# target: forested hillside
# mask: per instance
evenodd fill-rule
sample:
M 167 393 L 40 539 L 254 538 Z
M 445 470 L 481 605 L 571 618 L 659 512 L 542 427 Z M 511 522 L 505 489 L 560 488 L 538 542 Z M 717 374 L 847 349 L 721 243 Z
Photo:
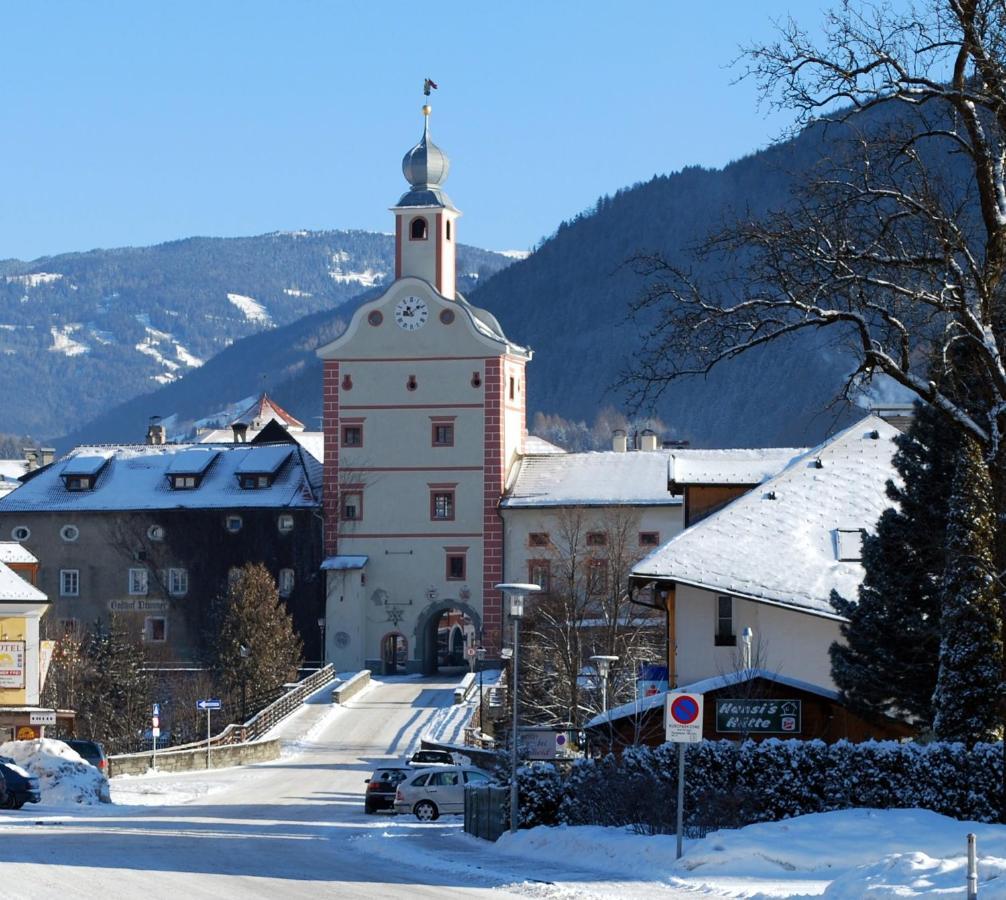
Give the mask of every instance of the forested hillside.
M 393 236 L 355 231 L 277 233 L 255 237 L 226 239 L 192 238 L 151 247 L 102 250 L 48 257 L 28 263 L 15 260 L 0 261 L 0 396 L 4 396 L 0 430 L 48 438 L 74 429 L 129 399 L 173 383 L 239 339 L 294 322 L 309 314 L 334 308 L 393 277 L 394 245 Z M 461 245 L 458 255 L 463 285 L 471 285 L 511 262 L 504 256 Z

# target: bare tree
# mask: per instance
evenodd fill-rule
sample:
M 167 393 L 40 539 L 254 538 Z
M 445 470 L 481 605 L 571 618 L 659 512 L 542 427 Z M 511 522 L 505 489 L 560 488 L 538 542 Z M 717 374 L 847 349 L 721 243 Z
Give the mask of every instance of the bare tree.
M 550 565 L 548 588 L 531 603 L 523 639 L 521 686 L 527 717 L 550 723 L 568 723 L 577 728 L 601 709 L 601 687 L 589 666 L 592 654 L 620 657 L 609 678 L 609 706 L 633 698 L 638 664 L 663 658 L 663 618 L 628 601 L 628 576 L 638 557 L 638 516 L 630 510 L 613 509 L 594 512 L 582 509 L 560 509 L 557 514 L 550 545 L 543 553 Z
M 681 376 L 708 372 L 713 366 L 794 332 L 834 327 L 847 339 L 859 361 L 851 383 L 883 374 L 943 411 L 955 425 L 976 437 L 991 460 L 999 458 L 1006 417 L 1006 369 L 1002 360 L 1005 320 L 1001 307 L 1006 269 L 1006 64 L 1006 13 L 1000 0 L 933 0 L 902 13 L 885 6 L 847 0 L 827 15 L 820 47 L 792 20 L 784 26 L 776 43 L 748 49 L 749 75 L 757 79 L 767 102 L 793 110 L 797 125 L 822 129 L 833 152 L 797 190 L 786 208 L 761 219 L 744 219 L 711 238 L 699 252 L 734 261 L 732 276 L 712 285 L 657 255 L 636 260 L 649 284 L 632 311 L 650 332 L 632 380 L 637 403 L 652 398 Z M 933 378 L 929 371 L 934 352 L 948 378 Z

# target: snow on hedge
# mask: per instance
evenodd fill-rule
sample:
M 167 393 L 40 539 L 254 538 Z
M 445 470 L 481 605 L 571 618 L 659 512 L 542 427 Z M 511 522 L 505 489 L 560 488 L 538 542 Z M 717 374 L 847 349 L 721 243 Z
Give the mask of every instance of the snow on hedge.
M 96 804 L 108 797 L 107 780 L 95 767 L 86 762 L 72 749 L 62 741 L 47 739 L 28 741 L 13 741 L 0 744 L 0 756 L 9 757 L 31 774 L 39 777 L 42 800 L 42 804 L 60 806 L 75 804 Z

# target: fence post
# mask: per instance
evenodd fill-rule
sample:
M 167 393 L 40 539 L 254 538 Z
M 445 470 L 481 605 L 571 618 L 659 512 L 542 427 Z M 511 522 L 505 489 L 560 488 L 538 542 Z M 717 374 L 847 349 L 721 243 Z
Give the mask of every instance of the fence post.
M 967 836 L 967 900 L 978 900 L 977 882 L 976 835 L 970 832 Z

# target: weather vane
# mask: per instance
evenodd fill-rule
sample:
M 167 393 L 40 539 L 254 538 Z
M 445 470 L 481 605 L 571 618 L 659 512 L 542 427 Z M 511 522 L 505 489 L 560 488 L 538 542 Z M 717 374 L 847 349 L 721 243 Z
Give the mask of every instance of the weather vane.
M 431 91 L 438 89 L 438 85 L 431 79 L 428 76 L 424 81 L 424 96 L 430 97 Z

